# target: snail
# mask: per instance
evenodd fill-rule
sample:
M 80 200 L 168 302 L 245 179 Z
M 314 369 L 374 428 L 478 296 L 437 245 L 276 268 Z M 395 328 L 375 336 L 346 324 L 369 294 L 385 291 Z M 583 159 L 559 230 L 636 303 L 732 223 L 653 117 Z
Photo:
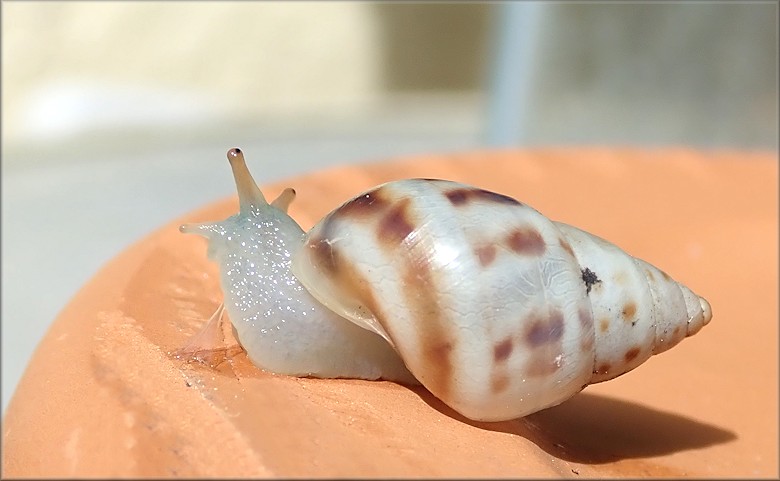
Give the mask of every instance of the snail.
M 476 421 L 497 421 L 517 418 L 559 404 L 591 384 L 615 378 L 699 331 L 713 316 L 708 302 L 652 265 L 631 256 L 613 244 L 577 228 L 550 220 L 529 206 L 510 197 L 460 183 L 435 179 L 407 179 L 384 183 L 352 198 L 324 217 L 307 233 L 286 213 L 296 193 L 288 187 L 269 205 L 249 172 L 242 153 L 237 147 L 227 152 L 238 192 L 240 212 L 220 222 L 182 225 L 180 231 L 207 237 L 209 257 L 218 262 L 225 305 L 237 339 L 254 365 L 277 374 L 326 378 L 382 379 L 411 384 L 419 383 L 457 412 Z

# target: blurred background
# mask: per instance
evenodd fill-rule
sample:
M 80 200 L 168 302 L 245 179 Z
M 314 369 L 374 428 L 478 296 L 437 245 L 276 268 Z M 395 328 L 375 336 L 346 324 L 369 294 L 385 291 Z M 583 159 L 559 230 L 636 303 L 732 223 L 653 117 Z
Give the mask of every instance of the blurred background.
M 383 161 L 400 155 L 484 148 L 584 145 L 685 146 L 698 149 L 778 150 L 778 2 L 537 3 L 201 2 L 3 2 L 2 7 L 2 412 L 35 347 L 58 312 L 99 267 L 131 243 L 178 216 L 214 200 L 234 195 L 232 180 L 221 164 L 228 147 L 242 146 L 260 184 L 341 164 Z

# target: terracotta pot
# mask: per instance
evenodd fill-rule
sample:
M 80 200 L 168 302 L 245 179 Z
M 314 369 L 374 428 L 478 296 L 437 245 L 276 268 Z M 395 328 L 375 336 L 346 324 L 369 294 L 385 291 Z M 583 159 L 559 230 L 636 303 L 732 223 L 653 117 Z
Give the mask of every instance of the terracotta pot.
M 221 219 L 237 211 L 236 198 L 214 204 L 168 224 L 112 260 L 69 303 L 40 344 L 8 408 L 3 427 L 3 476 L 126 476 L 328 476 L 447 476 L 541 476 L 564 477 L 589 476 L 778 476 L 778 164 L 774 153 L 607 149 L 591 148 L 479 152 L 445 156 L 421 156 L 378 165 L 347 167 L 308 175 L 263 189 L 271 199 L 289 184 L 299 192 L 290 212 L 306 228 L 349 197 L 379 182 L 406 177 L 439 177 L 466 182 L 516 197 L 553 219 L 572 224 L 615 242 L 628 252 L 658 266 L 710 301 L 715 317 L 702 332 L 618 379 L 592 386 L 562 405 L 520 419 L 496 423 L 472 422 L 456 414 L 423 389 L 386 382 L 302 379 L 268 374 L 252 366 L 243 354 L 230 357 L 215 370 L 184 363 L 167 354 L 185 344 L 221 301 L 215 266 L 206 259 L 204 240 L 177 232 L 181 222 Z M 215 161 L 214 174 L 228 167 Z

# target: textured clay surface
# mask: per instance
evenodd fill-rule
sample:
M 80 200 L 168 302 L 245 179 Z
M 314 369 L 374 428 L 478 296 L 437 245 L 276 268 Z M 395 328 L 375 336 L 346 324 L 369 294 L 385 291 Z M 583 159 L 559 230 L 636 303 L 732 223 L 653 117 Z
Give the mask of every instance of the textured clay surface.
M 645 151 L 590 148 L 489 152 L 410 158 L 378 165 L 349 167 L 309 175 L 264 189 L 270 199 L 289 184 L 299 193 L 289 212 L 306 228 L 344 200 L 378 183 L 404 177 L 436 177 L 464 182 L 516 197 L 553 219 L 583 228 L 658 266 L 709 300 L 715 317 L 702 332 L 617 379 L 589 387 L 566 403 L 518 420 L 494 423 L 472 422 L 458 415 L 424 390 L 387 382 L 299 379 L 265 373 L 251 365 L 243 354 L 230 350 L 216 369 L 182 362 L 168 355 L 196 333 L 221 301 L 216 266 L 206 259 L 204 240 L 177 232 L 179 223 L 221 219 L 237 210 L 236 198 L 214 204 L 168 224 L 112 260 L 70 301 L 40 344 L 12 400 L 3 423 L 3 477 L 84 476 L 280 477 L 301 476 L 547 477 L 682 476 L 776 477 L 778 473 L 778 165 L 775 153 L 709 152 L 675 149 Z M 214 175 L 229 175 L 227 162 L 215 160 Z M 260 163 L 248 153 L 250 168 L 261 173 Z

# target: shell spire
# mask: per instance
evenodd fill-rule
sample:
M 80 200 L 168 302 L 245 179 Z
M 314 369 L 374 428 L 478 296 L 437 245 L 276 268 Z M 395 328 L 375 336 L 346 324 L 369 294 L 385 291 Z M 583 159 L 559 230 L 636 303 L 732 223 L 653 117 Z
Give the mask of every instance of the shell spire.
M 709 304 L 702 298 L 658 268 L 640 259 L 631 256 L 615 245 L 599 237 L 563 223 L 555 222 L 556 227 L 565 235 L 583 272 L 583 279 L 587 284 L 594 323 L 595 339 L 595 363 L 591 383 L 602 382 L 616 377 L 635 368 L 651 356 L 665 351 L 697 332 L 711 320 L 712 314 Z

